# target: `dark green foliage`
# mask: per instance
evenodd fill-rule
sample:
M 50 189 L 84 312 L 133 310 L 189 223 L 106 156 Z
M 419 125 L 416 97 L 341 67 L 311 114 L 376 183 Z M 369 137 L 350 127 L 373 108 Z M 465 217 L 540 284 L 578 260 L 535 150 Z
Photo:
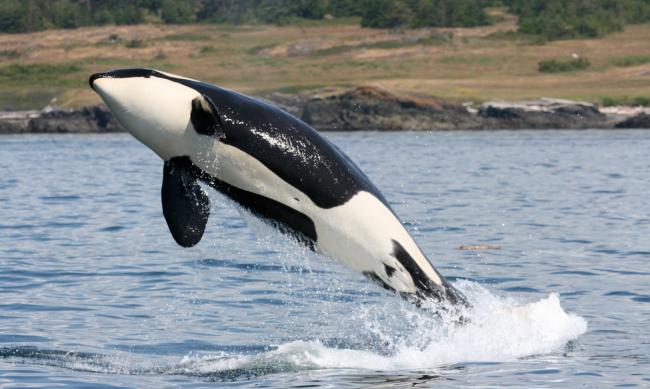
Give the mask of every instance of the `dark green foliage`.
M 478 0 L 365 0 L 362 15 L 361 25 L 365 27 L 376 28 L 415 27 L 468 27 L 488 24 L 488 18 L 484 11 L 484 0 Z
M 132 4 L 122 6 L 111 9 L 101 9 L 97 11 L 93 11 L 93 14 L 96 15 L 94 12 L 104 11 L 112 16 L 112 23 L 119 25 L 127 25 L 141 23 L 144 21 L 144 11 Z M 94 24 L 103 24 L 101 23 L 95 22 Z
M 146 9 L 139 5 L 139 1 L 113 0 L 56 0 L 52 1 L 42 0 L 0 0 L 0 32 L 10 32 L 15 33 L 37 31 L 49 28 L 73 28 L 92 25 L 115 24 L 134 24 L 143 22 L 143 16 Z
M 74 28 L 79 26 L 113 24 L 133 24 L 143 22 L 145 13 L 156 17 L 165 23 L 174 24 L 190 23 L 195 21 L 240 24 L 244 23 L 287 24 L 300 19 L 322 19 L 327 13 L 339 17 L 362 16 L 364 26 L 377 28 L 441 26 L 470 26 L 486 24 L 488 20 L 483 10 L 484 0 L 188 0 L 77 0 L 0 0 L 0 32 L 21 32 L 36 31 L 48 28 Z
M 338 17 L 353 16 L 362 16 L 366 7 L 365 3 L 363 1 L 355 0 L 329 0 L 329 6 L 327 12 L 334 16 Z
M 25 25 L 26 7 L 23 6 L 20 1 L 0 1 L 0 31 L 5 32 L 15 33 L 24 31 Z
M 406 1 L 390 0 L 373 0 L 368 2 L 368 5 L 363 13 L 361 23 L 362 27 L 379 28 L 394 28 L 402 26 L 408 26 L 413 19 L 412 11 Z
M 618 0 L 623 13 L 623 16 L 626 22 L 632 24 L 638 23 L 642 23 L 650 21 L 650 0 Z
M 625 24 L 650 21 L 650 0 L 573 0 L 569 1 L 561 0 L 503 0 L 510 10 L 519 17 L 519 29 L 522 33 L 539 35 L 548 40 L 579 38 L 597 38 L 616 31 L 621 31 Z
M 51 2 L 48 6 L 48 13 L 50 16 L 50 21 L 54 26 L 62 28 L 75 28 L 89 24 L 89 13 L 83 8 L 69 0 L 59 0 Z
M 634 105 L 641 106 L 646 106 L 644 107 L 650 106 L 650 97 L 646 96 L 640 96 L 632 98 L 632 102 Z
M 538 67 L 539 72 L 546 73 L 553 73 L 570 72 L 574 71 L 583 70 L 590 66 L 590 62 L 585 58 L 575 58 L 573 59 L 564 61 L 558 60 L 545 60 L 539 62 Z
M 195 12 L 193 3 L 189 1 L 167 0 L 162 0 L 160 4 L 160 8 L 159 10 L 161 19 L 166 23 L 173 24 L 184 24 L 191 23 L 195 18 Z
M 312 19 L 322 19 L 328 10 L 328 0 L 215 0 L 207 1 L 207 0 L 202 3 L 197 12 L 197 20 L 215 22 L 238 24 L 249 23 L 286 24 L 297 18 Z
M 484 11 L 486 7 L 504 5 L 519 18 L 520 33 L 539 36 L 546 40 L 586 37 L 599 37 L 612 32 L 621 30 L 625 24 L 650 21 L 650 0 L 406 0 L 0 0 L 0 31 L 13 33 L 37 31 L 49 28 L 72 28 L 93 25 L 142 23 L 146 20 L 157 20 L 171 24 L 181 24 L 194 22 L 283 24 L 295 23 L 305 19 L 321 19 L 328 14 L 338 17 L 361 17 L 361 25 L 372 28 L 467 27 L 489 24 L 491 20 Z
M 484 11 L 484 0 L 457 0 L 453 1 L 439 0 L 420 0 L 412 3 L 415 17 L 412 23 L 413 27 L 467 27 L 485 25 L 489 22 L 487 15 Z

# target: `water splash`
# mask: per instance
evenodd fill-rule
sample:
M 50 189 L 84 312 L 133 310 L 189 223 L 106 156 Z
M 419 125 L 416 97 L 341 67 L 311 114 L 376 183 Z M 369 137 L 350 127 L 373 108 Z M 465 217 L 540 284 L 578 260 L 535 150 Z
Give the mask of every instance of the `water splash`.
M 0 359 L 11 359 L 18 362 L 48 365 L 76 370 L 113 374 L 154 375 L 180 375 L 230 379 L 283 372 L 319 369 L 347 369 L 381 371 L 420 370 L 435 370 L 453 364 L 475 362 L 503 362 L 531 356 L 550 353 L 559 350 L 568 342 L 587 332 L 587 323 L 583 318 L 566 312 L 561 306 L 559 296 L 554 294 L 535 302 L 525 303 L 495 295 L 477 283 L 466 281 L 454 283 L 468 298 L 474 306 L 462 313 L 468 321 L 460 325 L 455 314 L 432 315 L 406 304 L 377 305 L 358 310 L 351 320 L 357 327 L 353 332 L 368 335 L 355 343 L 307 338 L 269 346 L 268 350 L 256 353 L 238 351 L 198 354 L 152 360 L 121 353 L 109 355 L 36 349 L 32 347 L 0 348 Z
M 530 356 L 549 353 L 560 349 L 568 342 L 587 332 L 587 323 L 583 318 L 566 312 L 562 309 L 558 294 L 553 294 L 536 302 L 526 304 L 493 295 L 486 289 L 475 283 L 465 281 L 455 284 L 467 295 L 474 307 L 463 313 L 469 322 L 459 325 L 455 315 L 436 317 L 404 307 L 405 312 L 398 312 L 404 323 L 396 333 L 393 327 L 396 316 L 392 313 L 369 309 L 359 314 L 355 321 L 365 316 L 366 330 L 373 334 L 378 343 L 364 349 L 326 345 L 320 340 L 299 340 L 280 345 L 276 349 L 260 355 L 244 357 L 226 357 L 215 360 L 186 357 L 203 371 L 218 370 L 226 365 L 230 368 L 242 368 L 247 365 L 256 366 L 261 363 L 271 365 L 275 363 L 299 370 L 310 369 L 365 369 L 389 371 L 431 369 L 446 365 L 467 362 L 502 362 Z

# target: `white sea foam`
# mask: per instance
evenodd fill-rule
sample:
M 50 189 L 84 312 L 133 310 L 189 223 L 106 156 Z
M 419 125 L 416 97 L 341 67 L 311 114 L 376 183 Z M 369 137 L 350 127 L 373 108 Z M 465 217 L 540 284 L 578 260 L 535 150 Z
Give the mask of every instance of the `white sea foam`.
M 554 294 L 533 303 L 520 303 L 512 299 L 495 296 L 478 284 L 470 282 L 460 282 L 455 285 L 464 292 L 473 304 L 473 308 L 462 314 L 469 322 L 458 324 L 456 317 L 432 317 L 430 313 L 407 313 L 403 319 L 410 321 L 410 333 L 404 336 L 391 335 L 390 321 L 374 320 L 369 317 L 378 317 L 376 312 L 369 310 L 363 313 L 367 316 L 366 328 L 388 345 L 389 352 L 381 352 L 368 349 L 330 347 L 317 340 L 299 340 L 280 345 L 275 350 L 256 355 L 236 356 L 188 356 L 175 368 L 187 373 L 203 374 L 235 370 L 293 370 L 333 368 L 342 369 L 363 369 L 393 371 L 398 370 L 429 369 L 452 364 L 467 362 L 500 362 L 558 351 L 569 341 L 577 338 L 587 330 L 587 322 L 581 317 L 565 312 L 561 306 L 559 296 Z
M 468 297 L 473 307 L 460 313 L 465 321 L 460 325 L 457 312 L 438 315 L 412 307 L 408 304 L 369 305 L 364 309 L 360 308 L 350 320 L 355 326 L 344 324 L 345 329 L 355 328 L 353 333 L 370 335 L 371 342 L 366 344 L 367 337 L 356 344 L 331 345 L 324 339 L 302 339 L 270 347 L 269 351 L 254 354 L 221 352 L 201 355 L 191 354 L 179 360 L 171 356 L 157 360 L 141 359 L 129 354 L 119 353 L 108 355 L 95 354 L 55 353 L 28 348 L 21 352 L 17 349 L 6 350 L 11 357 L 78 370 L 118 374 L 151 375 L 187 375 L 236 377 L 280 372 L 319 369 L 353 369 L 378 371 L 433 370 L 449 365 L 471 362 L 502 362 L 560 351 L 567 343 L 587 331 L 587 322 L 583 318 L 564 311 L 557 293 L 535 302 L 525 303 L 495 295 L 475 282 L 461 281 L 454 284 Z

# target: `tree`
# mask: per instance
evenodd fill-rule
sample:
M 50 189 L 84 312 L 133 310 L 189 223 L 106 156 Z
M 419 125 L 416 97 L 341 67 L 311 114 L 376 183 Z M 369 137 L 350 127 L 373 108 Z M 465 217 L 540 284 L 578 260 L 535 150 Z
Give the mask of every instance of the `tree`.
M 81 7 L 80 7 L 78 3 L 74 3 L 69 0 L 55 0 L 48 6 L 49 20 L 54 28 L 76 28 L 86 24 L 88 24 L 88 11 Z
M 167 0 L 163 0 L 160 4 L 160 12 L 161 18 L 165 23 L 174 24 L 182 24 L 191 23 L 194 19 L 195 12 L 193 2 L 189 1 Z
M 239 24 L 246 23 L 289 24 L 298 19 L 321 19 L 328 13 L 337 16 L 361 16 L 361 26 L 374 28 L 419 27 L 465 27 L 483 25 L 489 22 L 484 8 L 496 4 L 503 4 L 519 17 L 519 30 L 525 33 L 539 35 L 546 39 L 564 39 L 580 37 L 599 37 L 612 32 L 621 30 L 625 24 L 650 21 L 650 0 L 411 0 L 0 0 L 0 32 L 25 32 L 41 30 L 47 28 L 73 28 L 86 25 L 121 24 L 142 23 L 146 13 L 157 15 L 166 23 L 214 22 Z
M 327 12 L 333 15 L 338 17 L 353 16 L 362 16 L 364 12 L 364 2 L 357 0 L 330 0 L 329 4 L 327 8 Z
M 18 0 L 0 1 L 0 31 L 5 32 L 16 33 L 25 31 L 25 22 L 24 18 L 25 12 L 24 8 Z
M 525 33 L 538 35 L 550 40 L 576 38 L 589 38 L 600 37 L 613 32 L 622 30 L 626 22 L 625 7 L 630 7 L 648 4 L 649 0 L 625 0 L 621 2 L 617 0 L 574 0 L 570 1 L 556 0 L 503 0 L 511 11 L 519 17 L 519 30 Z
M 365 2 L 361 23 L 361 27 L 380 28 L 394 28 L 409 25 L 413 19 L 412 11 L 405 0 L 370 0 Z

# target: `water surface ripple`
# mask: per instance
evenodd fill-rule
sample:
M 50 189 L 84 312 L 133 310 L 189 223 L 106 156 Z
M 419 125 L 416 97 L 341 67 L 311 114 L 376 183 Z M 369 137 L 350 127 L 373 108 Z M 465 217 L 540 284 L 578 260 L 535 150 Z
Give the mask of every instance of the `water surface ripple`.
M 151 152 L 127 135 L 0 136 L 0 387 L 57 386 L 106 388 L 127 387 L 415 387 L 650 387 L 650 203 L 650 131 L 499 131 L 495 132 L 374 133 L 328 134 L 375 182 L 438 269 L 467 294 L 475 307 L 464 314 L 470 321 L 461 327 L 452 318 L 422 313 L 333 261 L 308 251 L 248 215 L 242 215 L 222 196 L 212 193 L 213 209 L 204 240 L 188 251 L 175 245 L 163 221 L 159 197 L 162 163 Z M 486 244 L 501 246 L 501 250 L 475 251 L 458 250 L 459 245 Z

